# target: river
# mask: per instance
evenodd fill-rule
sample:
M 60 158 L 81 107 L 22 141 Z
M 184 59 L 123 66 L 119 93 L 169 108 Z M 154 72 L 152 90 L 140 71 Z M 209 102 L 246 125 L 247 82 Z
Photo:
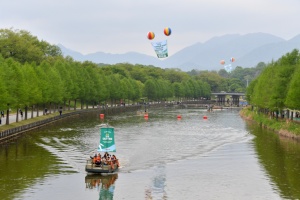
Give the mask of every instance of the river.
M 172 108 L 154 109 L 150 108 L 148 120 L 134 112 L 129 112 L 105 117 L 106 122 L 115 129 L 115 137 L 117 149 L 116 155 L 119 159 L 121 167 L 117 173 L 111 176 L 88 176 L 84 169 L 87 158 L 95 153 L 99 140 L 99 126 L 102 122 L 96 114 L 85 114 L 76 116 L 57 122 L 27 133 L 12 143 L 0 146 L 0 199 L 35 200 L 45 200 L 120 199 L 138 200 L 143 199 L 180 199 L 220 199 L 224 200 L 241 199 L 300 199 L 300 144 L 289 140 L 281 139 L 275 134 L 254 124 L 246 123 L 239 115 L 237 109 L 207 111 L 199 109 L 176 109 Z M 176 118 L 180 115 L 181 119 Z

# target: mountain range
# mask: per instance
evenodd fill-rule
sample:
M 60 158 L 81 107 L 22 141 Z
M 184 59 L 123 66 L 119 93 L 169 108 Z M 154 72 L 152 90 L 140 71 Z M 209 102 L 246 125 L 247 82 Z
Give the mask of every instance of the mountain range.
M 96 63 L 111 64 L 122 63 L 126 63 L 147 65 L 151 65 L 162 68 L 177 68 L 183 71 L 200 70 L 219 70 L 230 64 L 233 67 L 240 66 L 244 68 L 248 68 L 255 67 L 260 62 L 270 63 L 272 60 L 275 61 L 285 54 L 292 51 L 294 49 L 300 49 L 300 34 L 289 40 L 286 40 L 270 34 L 262 33 L 251 33 L 246 35 L 234 34 L 229 34 L 212 38 L 203 43 L 197 43 L 183 49 L 163 60 L 159 60 L 158 58 L 151 56 L 135 52 L 130 52 L 122 54 L 112 54 L 100 52 L 85 55 L 67 48 L 60 44 L 58 45 L 61 49 L 64 56 L 69 56 L 78 61 L 90 61 Z M 235 58 L 235 62 L 230 62 L 231 57 Z M 224 65 L 219 64 L 221 60 L 225 61 Z

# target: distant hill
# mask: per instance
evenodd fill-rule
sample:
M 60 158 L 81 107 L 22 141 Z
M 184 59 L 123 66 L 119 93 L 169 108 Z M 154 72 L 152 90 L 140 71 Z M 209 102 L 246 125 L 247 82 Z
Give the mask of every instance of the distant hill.
M 113 64 L 120 63 L 126 63 L 148 65 L 152 65 L 163 68 L 178 68 L 184 71 L 189 71 L 193 69 L 200 70 L 219 70 L 224 67 L 219 63 L 223 58 L 228 65 L 230 57 L 233 57 L 237 60 L 233 63 L 231 63 L 233 67 L 237 66 L 246 67 L 255 67 L 260 62 L 268 63 L 279 58 L 283 55 L 295 49 L 300 49 L 300 35 L 297 36 L 289 40 L 285 40 L 279 37 L 270 34 L 260 33 L 245 34 L 247 35 L 232 34 L 214 37 L 203 43 L 197 43 L 191 46 L 185 48 L 167 58 L 168 59 L 160 60 L 155 57 L 133 52 L 122 54 L 111 54 L 100 52 L 84 55 L 78 52 L 73 51 L 60 44 L 58 45 L 61 49 L 64 56 L 70 56 L 75 60 L 80 61 L 84 61 L 88 60 L 97 63 Z

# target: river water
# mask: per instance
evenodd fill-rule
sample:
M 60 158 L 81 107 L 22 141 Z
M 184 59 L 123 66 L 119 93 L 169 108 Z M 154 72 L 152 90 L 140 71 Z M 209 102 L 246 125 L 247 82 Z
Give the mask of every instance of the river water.
M 85 114 L 66 119 L 27 133 L 12 143 L 0 146 L 0 199 L 35 200 L 45 200 L 120 199 L 130 200 L 153 199 L 179 199 L 220 199 L 224 200 L 241 199 L 300 199 L 300 144 L 289 140 L 279 139 L 278 135 L 261 128 L 254 124 L 248 124 L 239 117 L 238 110 L 233 109 L 209 111 L 198 109 L 176 109 L 172 108 L 150 109 L 148 120 L 134 112 L 129 112 L 111 116 L 105 116 L 106 122 L 115 129 L 115 137 L 117 149 L 116 155 L 119 159 L 121 166 L 117 174 L 106 176 L 88 175 L 84 169 L 87 158 L 95 153 L 99 140 L 99 127 L 101 123 L 98 114 Z M 181 119 L 176 118 L 181 114 Z M 202 118 L 207 115 L 207 119 Z

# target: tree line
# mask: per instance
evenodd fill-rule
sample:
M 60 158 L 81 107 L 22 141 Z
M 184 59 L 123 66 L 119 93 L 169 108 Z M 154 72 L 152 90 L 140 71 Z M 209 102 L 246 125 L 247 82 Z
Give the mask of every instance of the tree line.
M 210 86 L 200 80 L 196 80 L 184 72 L 174 69 L 162 69 L 152 66 L 133 65 L 125 63 L 121 64 L 101 66 L 91 62 L 79 62 L 75 61 L 70 57 L 63 57 L 59 48 L 44 41 L 40 41 L 28 32 L 22 30 L 0 29 L 0 110 L 18 109 L 39 108 L 47 108 L 62 106 L 66 107 L 71 105 L 71 101 L 76 106 L 77 101 L 87 105 L 103 104 L 108 102 L 112 104 L 120 103 L 120 101 L 137 102 L 142 98 L 146 98 L 150 101 L 157 101 L 172 98 L 197 98 L 202 97 L 207 99 L 210 95 Z
M 247 98 L 251 105 L 255 106 L 260 111 L 266 113 L 270 113 L 272 117 L 276 116 L 277 118 L 279 113 L 284 114 L 284 110 L 299 110 L 300 106 L 300 57 L 299 50 L 295 49 L 294 50 L 284 55 L 279 59 L 270 63 L 266 67 L 262 72 L 260 76 L 253 80 L 247 89 Z
M 123 63 L 112 65 L 98 64 L 87 61 L 83 62 L 74 61 L 71 57 L 64 57 L 59 47 L 50 44 L 31 35 L 30 32 L 24 30 L 0 29 L 0 110 L 19 109 L 24 109 L 26 113 L 28 108 L 43 109 L 47 107 L 49 110 L 52 108 L 76 106 L 78 100 L 81 104 L 81 108 L 85 105 L 116 104 L 123 102 L 134 103 L 142 100 L 153 101 L 173 100 L 178 101 L 188 99 L 209 99 L 212 91 L 244 92 L 246 89 L 246 79 L 250 81 L 258 75 L 264 66 L 264 64 L 260 64 L 254 69 L 245 69 L 238 67 L 229 74 L 223 68 L 219 71 L 201 71 L 193 70 L 190 72 L 184 72 L 179 69 L 172 68 L 168 69 L 162 69 L 154 66 L 134 65 L 127 63 Z

